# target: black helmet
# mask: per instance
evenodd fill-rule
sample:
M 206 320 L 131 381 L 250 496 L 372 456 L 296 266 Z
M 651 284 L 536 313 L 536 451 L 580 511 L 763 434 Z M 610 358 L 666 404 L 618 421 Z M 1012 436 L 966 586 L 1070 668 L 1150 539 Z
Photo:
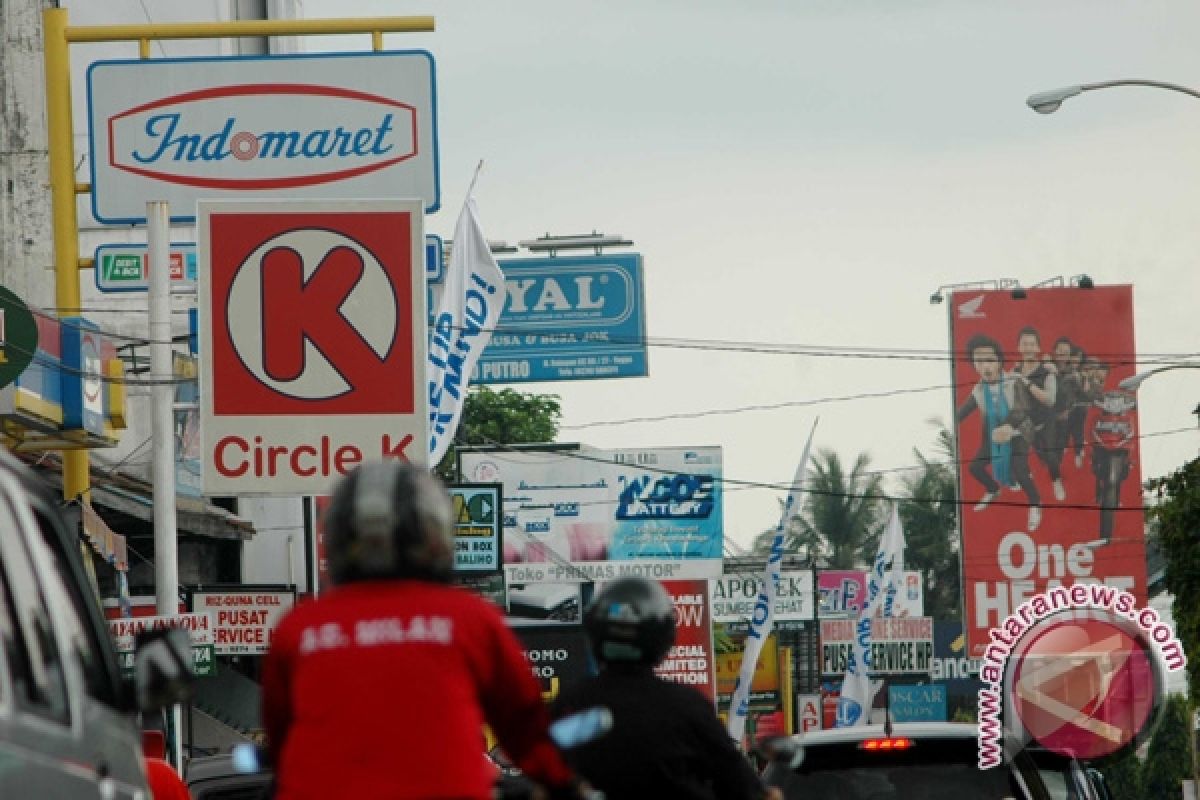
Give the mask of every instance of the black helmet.
M 588 635 L 594 657 L 601 663 L 633 663 L 654 666 L 660 662 L 673 644 L 675 636 L 675 616 L 673 604 L 666 592 L 658 582 L 639 577 L 625 577 L 609 583 L 596 595 L 584 613 L 584 626 Z
M 335 488 L 325 516 L 326 546 L 331 577 L 335 585 L 360 580 L 397 578 L 450 579 L 454 556 L 452 510 L 445 487 L 426 470 L 400 461 L 389 460 L 365 464 L 348 473 Z

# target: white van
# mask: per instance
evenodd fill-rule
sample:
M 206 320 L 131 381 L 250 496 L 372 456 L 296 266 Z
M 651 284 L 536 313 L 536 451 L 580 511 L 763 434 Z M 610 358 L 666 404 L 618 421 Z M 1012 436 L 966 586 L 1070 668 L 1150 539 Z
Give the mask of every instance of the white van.
M 66 529 L 52 494 L 7 451 L 0 448 L 0 798 L 149 800 L 139 734 L 134 721 L 135 712 L 178 701 L 185 690 L 191 654 L 177 636 L 159 636 L 143 643 L 135 659 L 136 686 L 120 678 L 114 651 L 94 592 L 84 572 L 78 536 Z

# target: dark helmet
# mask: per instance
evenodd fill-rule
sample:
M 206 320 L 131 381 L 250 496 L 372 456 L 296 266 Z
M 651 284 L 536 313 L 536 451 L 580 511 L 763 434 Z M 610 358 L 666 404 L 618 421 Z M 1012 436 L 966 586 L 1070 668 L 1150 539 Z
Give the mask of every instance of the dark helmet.
M 452 509 L 445 487 L 425 469 L 394 460 L 364 464 L 348 473 L 335 488 L 325 516 L 326 546 L 331 577 L 335 584 L 363 580 L 397 578 L 450 579 L 454 555 Z
M 670 597 L 658 582 L 639 577 L 625 577 L 609 583 L 596 595 L 584 613 L 584 626 L 588 635 L 594 657 L 601 663 L 636 663 L 654 667 L 660 662 L 673 644 L 675 636 L 675 613 Z

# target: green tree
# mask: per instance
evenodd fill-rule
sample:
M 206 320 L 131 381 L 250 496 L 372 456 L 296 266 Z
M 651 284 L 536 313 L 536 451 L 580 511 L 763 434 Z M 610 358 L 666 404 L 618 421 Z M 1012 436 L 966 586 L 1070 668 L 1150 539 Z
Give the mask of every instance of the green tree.
M 806 499 L 799 513 L 790 520 L 785 536 L 785 553 L 806 553 L 820 566 L 832 569 L 858 569 L 873 560 L 884 520 L 884 508 L 881 497 L 882 479 L 868 470 L 870 459 L 867 453 L 859 454 L 850 470 L 846 471 L 838 454 L 827 447 L 813 457 L 806 488 Z M 759 535 L 755 541 L 754 552 L 767 552 L 774 530 Z
M 918 450 L 913 450 L 921 468 L 902 479 L 905 497 L 900 503 L 899 512 L 906 539 L 905 567 L 920 572 L 924 589 L 925 614 L 938 619 L 960 619 L 960 570 L 958 540 L 956 534 L 957 509 L 955 472 L 953 468 L 954 450 L 952 434 L 940 421 L 931 420 L 938 430 L 935 442 L 935 460 L 930 460 Z
M 1148 800 L 1174 800 L 1181 796 L 1181 782 L 1192 777 L 1192 759 L 1189 741 L 1190 713 L 1187 700 L 1183 695 L 1173 694 L 1168 696 L 1163 715 L 1151 738 L 1146 760 L 1141 768 L 1139 796 Z
M 799 515 L 795 514 L 788 519 L 784 534 L 783 548 L 784 553 L 797 555 L 814 564 L 821 558 L 823 543 L 819 533 L 813 528 L 805 528 Z M 770 552 L 776 530 L 773 526 L 755 537 L 752 547 L 752 553 L 757 556 L 767 556 Z M 786 501 L 780 499 L 779 503 L 781 515 Z
M 1140 780 L 1141 764 L 1134 747 L 1129 747 L 1117 756 L 1102 763 L 1099 768 L 1103 776 L 1113 798 L 1137 798 L 1142 796 Z
M 1200 457 L 1186 464 L 1169 476 L 1151 481 L 1151 487 L 1159 502 L 1150 512 L 1166 562 L 1165 585 L 1172 594 L 1176 635 L 1187 654 L 1200 653 Z M 1187 666 L 1189 693 L 1192 702 L 1200 704 L 1200 658 L 1189 658 Z
M 466 445 L 500 445 L 546 443 L 553 442 L 557 435 L 561 414 L 560 400 L 556 395 L 525 393 L 506 388 L 495 391 L 486 386 L 476 386 L 467 394 L 459 427 L 454 436 L 453 445 L 438 466 L 437 473 L 447 480 L 456 480 L 455 469 L 456 448 Z

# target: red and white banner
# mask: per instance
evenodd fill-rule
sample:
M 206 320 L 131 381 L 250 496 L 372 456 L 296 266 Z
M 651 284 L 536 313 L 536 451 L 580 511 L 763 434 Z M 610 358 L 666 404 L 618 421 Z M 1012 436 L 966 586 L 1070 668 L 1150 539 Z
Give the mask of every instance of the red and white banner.
M 325 494 L 338 477 L 364 461 L 393 457 L 424 464 L 428 448 L 424 389 L 426 329 L 422 209 L 416 200 L 374 200 L 370 201 L 200 202 L 198 225 L 204 493 L 210 495 L 275 494 L 286 495 Z
M 206 614 L 213 620 L 214 635 L 215 655 L 261 655 L 266 653 L 270 644 L 271 633 L 281 619 L 295 604 L 295 593 L 290 590 L 266 590 L 247 587 L 243 590 L 213 591 L 196 591 L 192 593 L 192 611 L 197 614 Z
M 1059 585 L 1096 581 L 1130 591 L 1144 604 L 1146 585 L 1138 430 L 1134 396 L 1117 385 L 1136 371 L 1131 286 L 1035 288 L 1015 299 L 1009 291 L 960 291 L 949 299 L 954 378 L 968 656 L 982 656 L 989 631 L 1033 595 Z
M 708 580 L 675 580 L 661 582 L 674 603 L 676 618 L 676 632 L 675 643 L 655 671 L 661 677 L 667 680 L 692 686 L 703 693 L 715 707 L 716 701 L 715 663 L 713 657 L 713 636 L 708 591 Z

